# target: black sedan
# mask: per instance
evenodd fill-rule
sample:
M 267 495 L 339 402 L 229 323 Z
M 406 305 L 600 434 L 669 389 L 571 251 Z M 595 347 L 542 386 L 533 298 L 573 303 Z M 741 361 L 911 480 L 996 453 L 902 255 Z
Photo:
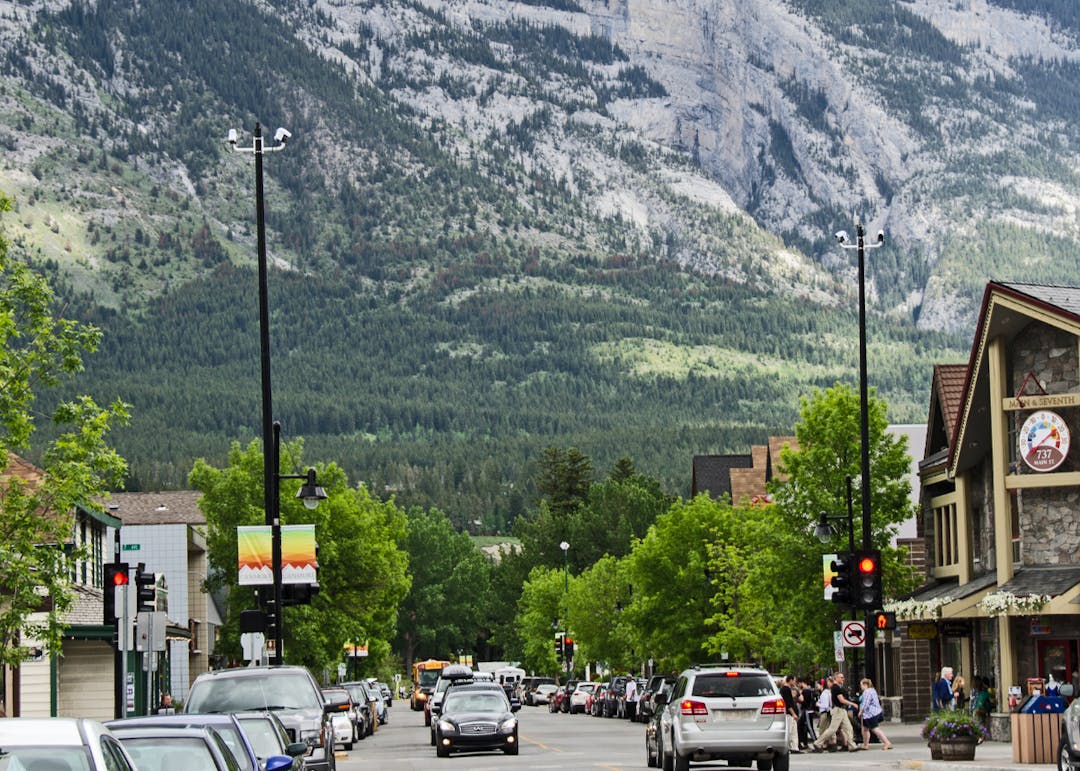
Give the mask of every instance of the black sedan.
M 502 750 L 509 755 L 518 755 L 518 722 L 514 714 L 519 707 L 511 705 L 504 693 L 482 685 L 472 686 L 460 686 L 447 690 L 436 726 L 436 748 L 438 757 L 448 757 L 452 751 L 487 750 Z

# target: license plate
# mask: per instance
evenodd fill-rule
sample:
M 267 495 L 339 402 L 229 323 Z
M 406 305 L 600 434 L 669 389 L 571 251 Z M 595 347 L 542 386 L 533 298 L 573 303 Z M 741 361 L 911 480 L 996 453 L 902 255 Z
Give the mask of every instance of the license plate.
M 729 710 L 714 710 L 714 719 L 718 721 L 746 720 L 751 719 L 758 713 L 753 709 L 731 709 Z

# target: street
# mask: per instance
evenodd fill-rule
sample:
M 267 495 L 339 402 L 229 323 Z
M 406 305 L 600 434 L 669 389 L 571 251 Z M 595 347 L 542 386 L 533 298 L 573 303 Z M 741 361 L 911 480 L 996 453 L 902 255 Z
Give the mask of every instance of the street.
M 397 770 L 438 768 L 443 764 L 456 771 L 476 769 L 610 769 L 615 770 L 646 769 L 643 724 L 614 719 L 595 718 L 583 715 L 550 714 L 545 707 L 523 707 L 518 713 L 521 748 L 519 757 L 511 757 L 495 752 L 455 754 L 448 759 L 437 759 L 421 712 L 410 711 L 405 703 L 397 702 L 391 713 L 391 721 L 374 735 L 355 745 L 351 752 L 338 751 L 338 768 L 342 771 L 376 768 Z M 917 726 L 888 728 L 897 750 L 885 753 L 878 748 L 856 753 L 802 754 L 792 758 L 792 769 L 898 768 L 904 759 L 929 759 L 925 743 L 917 737 Z M 728 767 L 721 762 L 692 765 L 697 769 L 719 769 Z M 974 764 L 962 763 L 955 766 L 971 768 Z

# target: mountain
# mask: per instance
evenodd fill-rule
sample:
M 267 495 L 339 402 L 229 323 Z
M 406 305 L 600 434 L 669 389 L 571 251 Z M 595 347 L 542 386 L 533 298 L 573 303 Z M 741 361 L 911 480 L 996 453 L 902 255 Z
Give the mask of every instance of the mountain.
M 72 308 L 107 331 L 79 387 L 134 403 L 136 421 L 117 438 L 133 465 L 132 487 L 180 486 L 196 455 L 223 461 L 230 440 L 248 441 L 260 432 L 252 155 L 231 152 L 224 135 L 237 127 L 244 146 L 256 121 L 293 132 L 285 151 L 265 155 L 275 409 L 287 437 L 304 436 L 309 457 L 338 460 L 352 475 L 407 502 L 442 506 L 460 526 L 501 529 L 530 501 L 529 464 L 547 444 L 579 446 L 602 471 L 622 454 L 684 494 L 692 453 L 738 451 L 792 425 L 801 393 L 855 376 L 855 255 L 837 247 L 832 234 L 862 218 L 870 232 L 886 231 L 885 247 L 867 253 L 871 379 L 898 421 L 923 420 L 932 362 L 963 360 L 986 279 L 1077 282 L 1077 65 L 1080 12 L 1065 0 L 881 0 L 620 0 L 524 2 L 406 0 L 210 2 L 20 0 L 0 3 L 0 187 L 17 205 L 5 224 L 17 250 L 52 274 Z

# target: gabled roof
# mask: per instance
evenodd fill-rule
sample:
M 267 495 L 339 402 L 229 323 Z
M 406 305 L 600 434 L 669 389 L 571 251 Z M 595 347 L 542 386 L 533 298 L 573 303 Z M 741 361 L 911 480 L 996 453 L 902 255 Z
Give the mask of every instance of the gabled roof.
M 107 502 L 109 513 L 120 519 L 123 525 L 153 525 L 172 524 L 205 525 L 207 520 L 197 504 L 201 493 L 197 491 L 182 491 L 114 493 Z
M 958 414 L 963 400 L 964 386 L 967 369 L 967 364 L 939 364 L 934 366 L 933 371 L 924 458 L 952 446 Z
M 985 290 L 962 392 L 963 396 L 952 433 L 947 470 L 954 476 L 977 462 L 988 449 L 990 440 L 989 413 L 984 409 L 989 400 L 989 365 L 986 351 L 990 341 L 1001 336 L 1010 340 L 1033 321 L 1040 321 L 1080 335 L 1080 287 L 1071 287 L 1035 284 L 989 282 Z

